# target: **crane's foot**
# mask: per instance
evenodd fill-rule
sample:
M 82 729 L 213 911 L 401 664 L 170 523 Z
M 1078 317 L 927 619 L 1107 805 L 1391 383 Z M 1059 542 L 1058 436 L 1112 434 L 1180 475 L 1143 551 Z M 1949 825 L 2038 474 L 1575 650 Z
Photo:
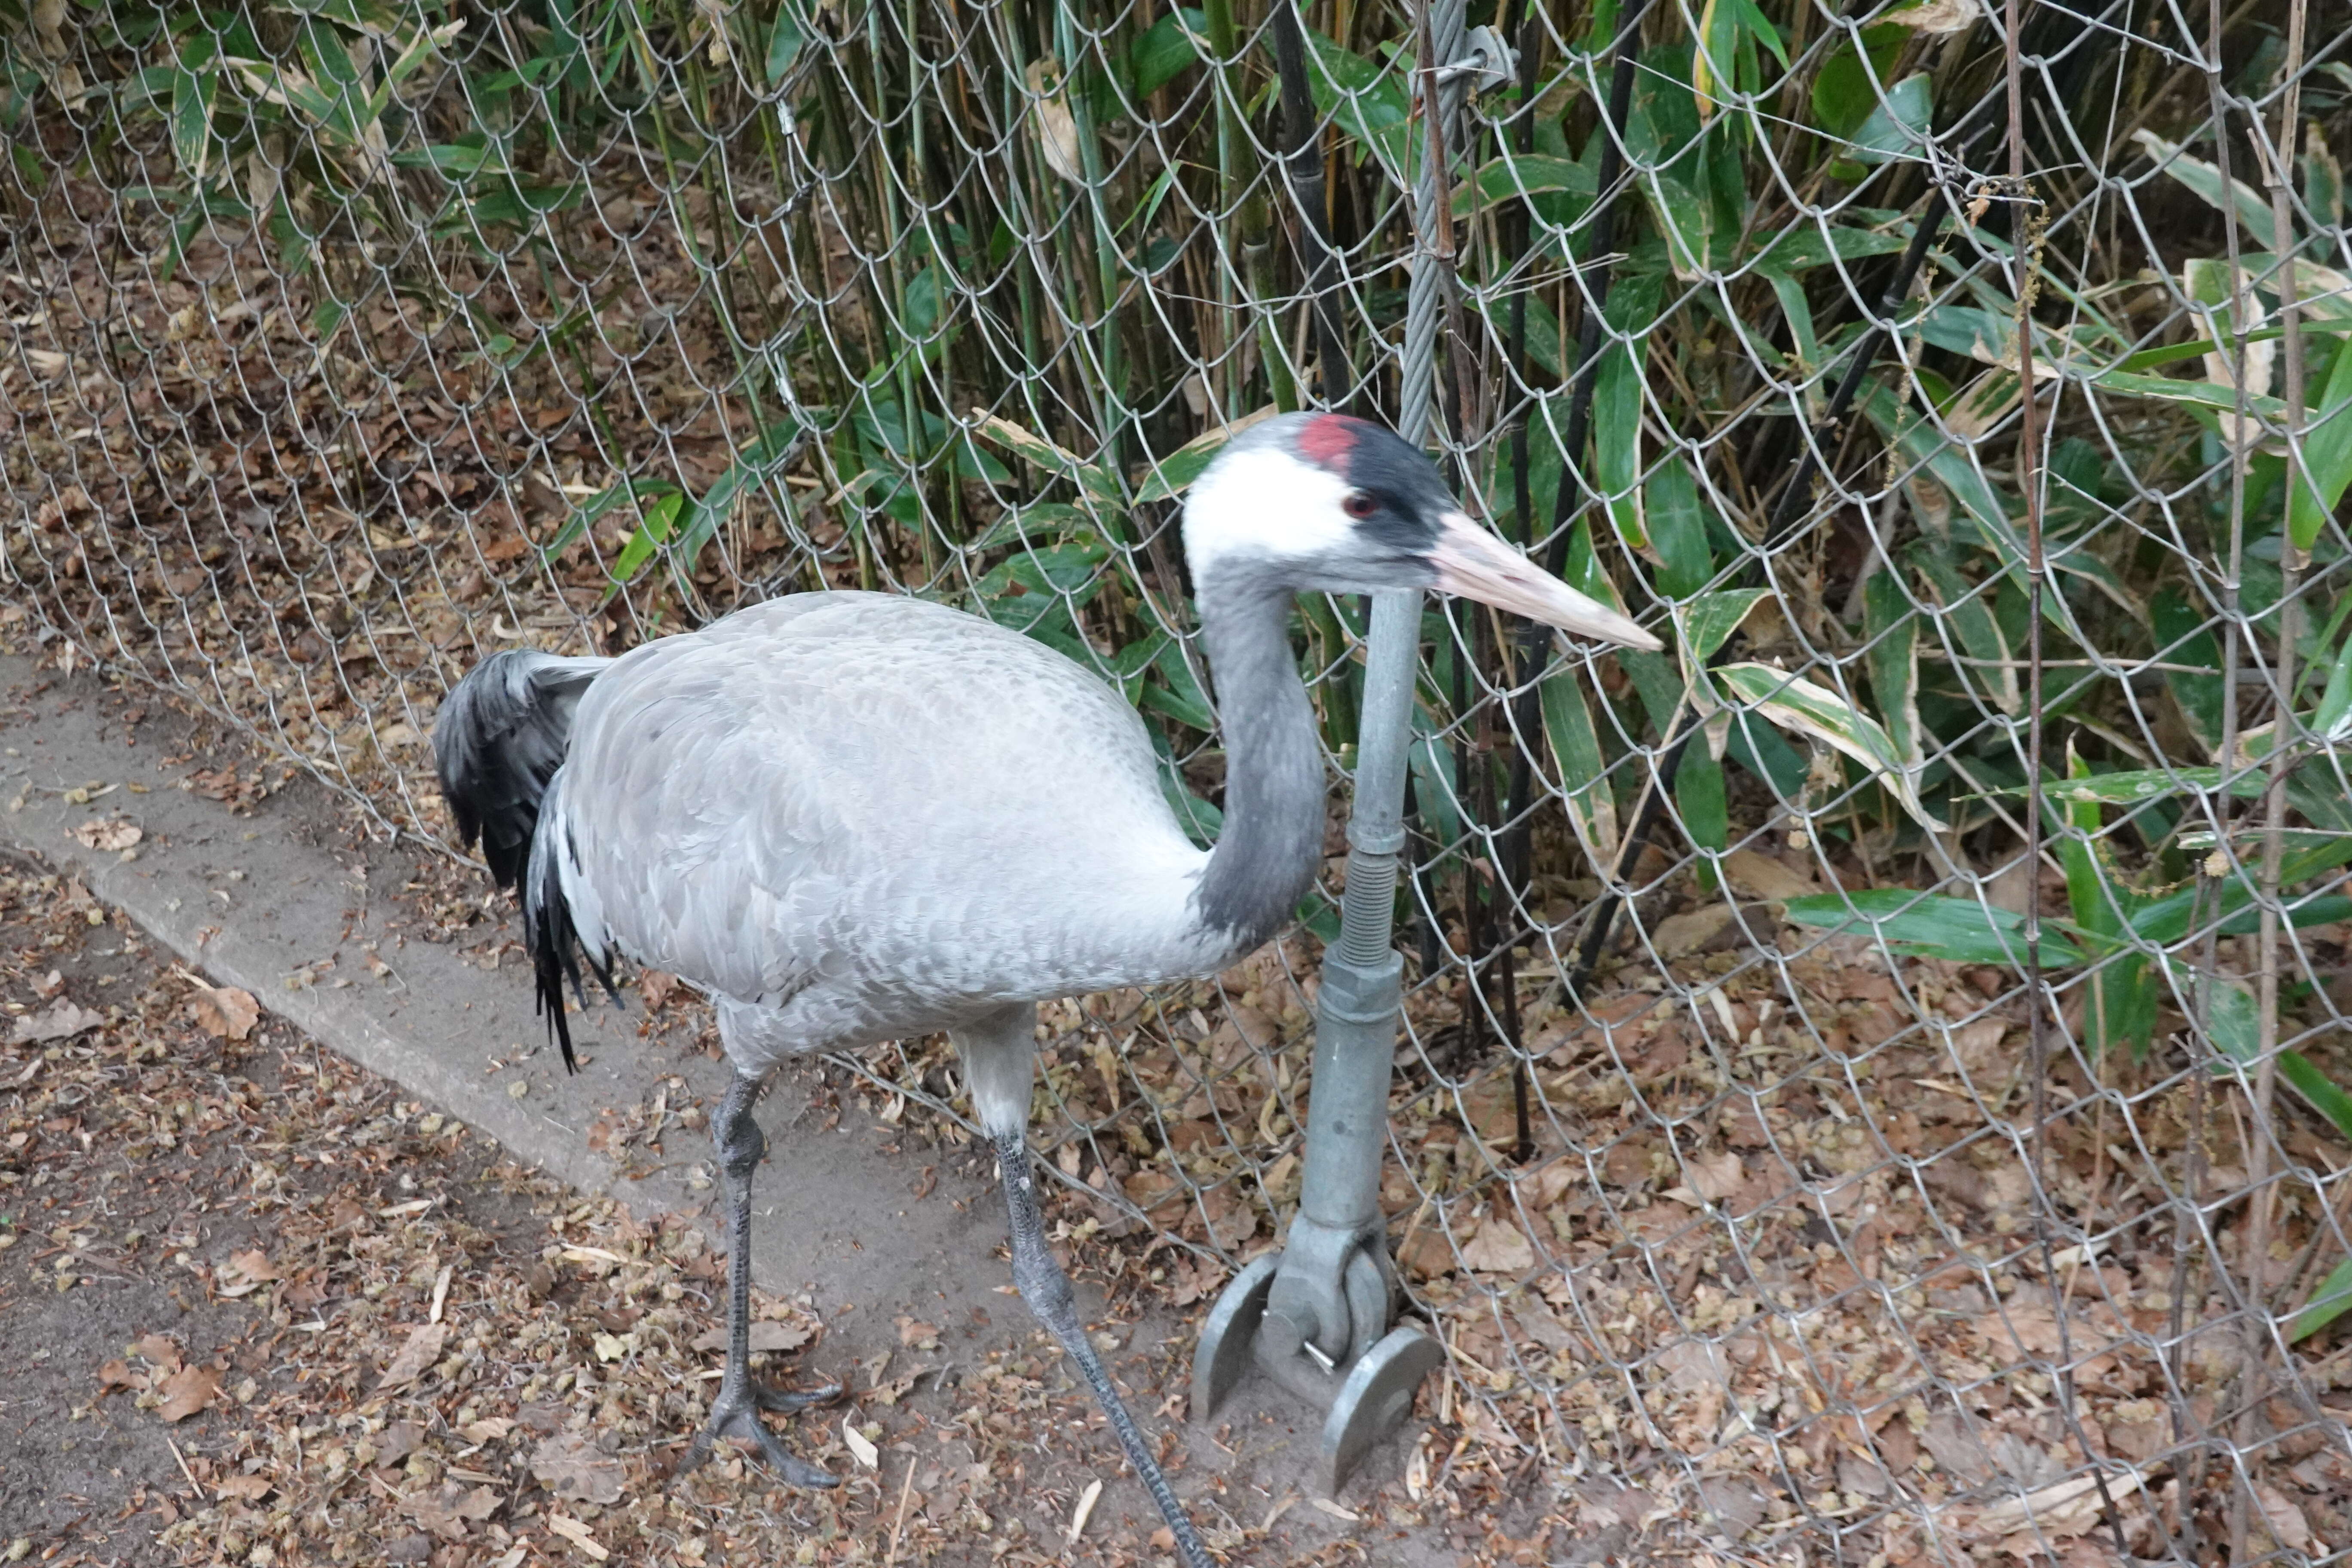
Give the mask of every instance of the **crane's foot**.
M 830 1384 L 812 1390 L 785 1390 L 754 1380 L 750 1384 L 752 1396 L 761 1410 L 772 1413 L 790 1414 L 839 1398 L 843 1391 L 839 1384 Z
M 740 1384 L 723 1384 L 709 1419 L 680 1464 L 677 1474 L 687 1474 L 708 1460 L 720 1439 L 750 1442 L 772 1469 L 789 1485 L 815 1489 L 832 1489 L 839 1484 L 835 1477 L 788 1452 L 761 1418 L 762 1411 L 793 1413 L 838 1396 L 839 1385 L 804 1391 L 779 1390 L 746 1378 Z

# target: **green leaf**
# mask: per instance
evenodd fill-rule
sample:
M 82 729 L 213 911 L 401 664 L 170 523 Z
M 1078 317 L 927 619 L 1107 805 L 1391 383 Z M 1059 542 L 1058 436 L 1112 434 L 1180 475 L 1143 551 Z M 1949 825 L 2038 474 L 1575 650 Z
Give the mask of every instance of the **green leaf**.
M 1409 110 L 1402 72 L 1350 53 L 1309 27 L 1304 31 L 1310 57 L 1307 76 L 1318 115 L 1334 119 L 1342 132 L 1358 143 L 1357 163 L 1369 153 L 1378 156 L 1385 173 L 1403 188 L 1411 188 L 1419 122 Z
M 2210 670 L 2210 674 L 2167 671 L 2163 682 L 2178 703 L 2192 734 L 2210 756 L 2218 752 L 2222 727 L 2222 680 L 2217 640 L 2205 626 L 2205 617 L 2177 589 L 2168 586 L 2152 597 L 2150 607 L 2157 657 L 2164 662 Z
M 2311 729 L 2323 739 L 2332 742 L 2343 740 L 2347 720 L 2352 718 L 2352 637 L 2347 637 L 2333 662 L 2328 679 L 2318 707 L 2311 721 Z
M 1125 502 L 1118 479 L 1104 468 L 1090 464 L 1050 440 L 999 416 L 985 416 L 975 428 L 977 434 L 1013 451 L 1047 471 L 1073 479 L 1097 500 L 1123 510 Z
M 1706 513 L 1691 468 L 1678 452 L 1659 464 L 1646 481 L 1646 521 L 1652 542 L 1662 563 L 1658 584 L 1664 595 L 1676 599 L 1696 594 L 1714 574 Z
M 2300 1342 L 2324 1328 L 2352 1309 L 2352 1259 L 2338 1263 L 2313 1293 L 2294 1319 L 2289 1335 L 2291 1342 Z
M 1851 226 L 1823 227 L 1809 223 L 1793 226 L 1764 238 L 1755 258 L 1755 265 L 1769 276 L 1788 277 L 1836 261 L 1852 261 L 1902 252 L 1907 247 L 1909 226 L 1885 230 Z
M 1728 820 L 1724 768 L 1704 743 L 1685 746 L 1675 779 L 1675 801 L 1685 832 L 1695 847 L 1721 851 L 1728 846 Z
M 1703 664 L 1713 656 L 1759 603 L 1771 595 L 1768 589 L 1739 589 L 1699 595 L 1676 610 L 1681 626 L 1684 657 L 1694 664 Z
M 1641 441 L 1644 394 L 1642 363 L 1648 347 L 1647 332 L 1656 310 L 1661 280 L 1654 276 L 1623 279 L 1612 293 L 1603 314 L 1612 328 L 1633 337 L 1630 343 L 1612 338 L 1602 351 L 1594 385 L 1592 422 L 1594 491 L 1603 501 L 1619 535 L 1630 548 L 1645 552 L 1652 545 L 1643 512 Z
M 1685 690 L 1665 654 L 1622 647 L 1612 654 L 1633 679 L 1644 708 L 1661 730 L 1670 725 Z M 1561 576 L 1570 586 L 1610 607 L 1623 613 L 1625 603 L 1598 560 L 1589 518 L 1580 518 L 1572 525 L 1570 546 Z
M 2333 1083 L 2316 1065 L 2300 1052 L 2290 1049 L 2282 1051 L 2278 1059 L 2279 1072 L 2347 1139 L 2352 1139 L 2352 1097 Z
M 1945 435 L 1932 423 L 1906 409 L 1885 378 L 1874 378 L 1868 383 L 1858 400 L 1866 417 L 1898 450 L 1902 469 L 1924 468 L 1977 526 L 1985 542 L 2006 564 L 2021 562 L 2021 552 L 2001 496 L 1994 490 L 1975 462 L 1971 451 Z
M 2084 378 L 2090 384 L 2118 394 L 2181 402 L 2225 412 L 2235 412 L 2242 394 L 2234 387 L 2205 380 L 2138 374 L 2120 370 L 2104 371 Z M 2277 397 L 2250 394 L 2242 395 L 2249 416 L 2284 424 L 2286 405 Z
M 1844 155 L 1853 162 L 1870 167 L 1898 158 L 1916 157 L 1922 152 L 1933 118 L 1932 79 L 1925 73 L 1916 73 L 1890 86 L 1853 133 Z
M 212 147 L 212 121 L 219 73 L 210 70 L 196 72 L 175 68 L 172 72 L 173 89 L 170 125 L 171 139 L 175 159 L 199 183 L 205 178 Z
M 2131 916 L 2131 927 L 2137 935 L 2165 945 L 2177 943 L 2189 937 L 2192 914 L 2224 934 L 2244 934 L 2257 928 L 2260 911 L 2252 906 L 2255 892 L 2242 874 L 2232 872 L 2215 894 L 2208 879 L 2201 887 L 2196 882 L 2149 902 Z M 2326 836 L 2302 848 L 2303 836 L 2298 835 L 2298 846 L 2282 859 L 2279 886 L 2284 889 L 2352 861 L 2352 835 Z M 2342 919 L 2352 908 L 2352 900 L 2332 895 L 2285 902 L 2281 918 L 2288 925 L 2298 929 Z
M 741 449 L 729 468 L 688 511 L 669 554 L 672 572 L 683 584 L 701 552 L 745 496 L 767 483 L 797 455 L 806 433 L 796 419 L 771 425 Z
M 1136 504 L 1169 500 L 1181 494 L 1237 435 L 1279 411 L 1276 405 L 1269 405 L 1228 425 L 1199 436 L 1166 457 L 1151 460 L 1144 479 L 1135 494 Z
M 1546 736 L 1559 770 L 1570 823 L 1590 860 L 1596 866 L 1607 865 L 1616 853 L 1620 836 L 1614 795 L 1605 777 L 1605 761 L 1591 710 L 1573 666 L 1555 664 L 1547 671 L 1538 689 Z
M 770 38 L 765 63 L 766 79 L 772 85 L 782 81 L 801 54 L 806 41 L 806 35 L 794 14 L 792 0 L 786 0 L 779 7 Z
M 1169 11 L 1136 39 L 1129 51 L 1129 61 L 1132 92 L 1139 100 L 1165 85 L 1199 58 L 1195 38 L 1206 37 L 1207 27 L 1205 14 L 1198 8 L 1187 7 Z
M 2260 1015 L 2256 998 L 2252 989 L 2235 979 L 2214 975 L 2208 995 L 2207 1034 L 2221 1060 L 2241 1069 L 2252 1067 L 2260 1056 Z M 2216 1063 L 2216 1070 L 2222 1070 L 2221 1061 Z
M 1155 658 L 1155 665 L 1166 684 L 1164 688 L 1146 686 L 1144 703 L 1207 734 L 1215 731 L 1215 716 L 1207 696 L 1185 659 L 1181 645 L 1171 637 Z
M 1853 41 L 1843 42 L 1832 51 L 1816 76 L 1812 96 L 1816 118 L 1823 130 L 1841 141 L 1860 127 L 1879 106 L 1879 85 L 1894 67 L 1909 35 L 1904 27 L 1884 23 L 1860 30 L 1861 51 Z
M 1864 637 L 1870 647 L 1865 659 L 1872 689 L 1895 755 L 1908 771 L 1924 766 L 1925 755 L 1917 706 L 1918 675 L 1917 648 L 1919 620 L 1895 573 L 1890 568 L 1873 573 L 1864 588 Z
M 2303 437 L 2300 446 L 2304 467 L 2309 473 L 2295 472 L 2289 510 L 2289 532 L 2297 550 L 2308 552 L 2352 482 L 2352 347 L 2338 347 L 2315 425 Z
M 1932 832 L 1946 832 L 1946 826 L 1928 813 L 1917 796 L 1913 777 L 1885 729 L 1838 694 L 1765 664 L 1735 662 L 1715 671 L 1715 678 L 1754 710 L 1781 727 L 1826 742 L 1869 769 L 1909 813 Z
M 2163 167 L 2163 171 L 2217 209 L 2227 211 L 2234 208 L 2239 224 L 2262 248 L 2275 252 L 2281 248 L 2276 238 L 2270 202 L 2264 195 L 2241 180 L 2231 179 L 2226 194 L 2221 174 L 2214 164 L 2185 155 L 2180 143 L 2170 142 L 2150 131 L 2141 130 L 2133 137 L 2150 159 Z
M 575 507 L 555 535 L 539 551 L 542 564 L 552 565 L 560 556 L 615 507 L 631 502 L 648 503 L 665 497 L 683 495 L 679 488 L 666 481 L 625 479 L 597 492 Z
M 2055 802 L 2092 802 L 2106 804 L 2135 804 L 2181 793 L 2219 790 L 2222 785 L 2222 773 L 2220 768 L 2182 766 L 2168 770 L 2137 770 L 2089 773 L 2063 780 L 2046 780 L 2043 787 L 2044 798 Z M 2242 798 L 2261 795 L 2266 782 L 2257 774 L 2242 773 L 2231 781 L 2231 793 Z M 1987 793 L 2003 795 L 2024 795 L 2028 787 L 2021 783 L 1996 787 Z
M 1013 544 L 1028 548 L 1056 542 L 1084 531 L 1095 531 L 1093 519 L 1086 511 L 1066 503 L 1043 502 L 1007 511 L 968 548 L 980 554 Z
M 651 504 L 640 508 L 641 521 L 614 561 L 609 575 L 614 588 L 633 581 L 672 533 L 687 502 L 684 491 L 672 489 Z
M 1538 194 L 1563 192 L 1589 198 L 1596 194 L 1594 170 L 1566 157 L 1539 154 L 1513 154 L 1507 153 L 1486 163 L 1475 176 L 1476 193 L 1487 205 Z M 1467 186 L 1457 187 L 1455 201 L 1466 206 Z
M 2022 967 L 2027 955 L 2022 915 L 1969 900 L 1923 894 L 1906 889 L 1885 888 L 1811 896 L 1788 900 L 1785 917 L 1798 924 L 1864 933 L 1899 949 L 1958 963 Z M 2041 942 L 2044 968 L 2074 967 L 2087 962 L 2084 950 L 2049 929 L 2053 922 L 2045 920 Z

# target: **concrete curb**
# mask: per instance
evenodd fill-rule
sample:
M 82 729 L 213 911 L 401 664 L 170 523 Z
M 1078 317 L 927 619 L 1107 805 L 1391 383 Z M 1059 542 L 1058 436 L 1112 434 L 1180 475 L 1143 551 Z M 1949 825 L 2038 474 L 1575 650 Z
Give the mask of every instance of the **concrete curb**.
M 690 1095 L 714 1109 L 728 1077 L 724 1064 L 639 1041 L 641 1013 L 598 1006 L 572 1021 L 584 1070 L 568 1078 L 533 1012 L 528 970 L 510 957 L 496 967 L 479 967 L 458 944 L 435 944 L 400 928 L 396 894 L 424 851 L 351 844 L 342 805 L 322 788 L 298 781 L 247 816 L 177 785 L 197 764 L 166 765 L 152 737 L 130 744 L 87 679 L 49 686 L 26 658 L 0 656 L 0 838 L 75 877 L 202 975 L 250 991 L 267 1010 L 498 1142 L 517 1158 L 584 1192 L 619 1197 L 643 1220 L 671 1213 L 695 1216 L 717 1242 L 707 1132 L 672 1133 L 662 1168 L 636 1174 L 589 1147 L 586 1133 L 602 1110 L 648 1101 L 667 1076 L 685 1079 Z M 893 1131 L 848 1109 L 832 1131 L 799 1125 L 814 1068 L 783 1071 L 762 1110 L 772 1149 L 756 1187 L 756 1279 L 772 1291 L 814 1289 L 826 1300 L 904 1300 L 931 1310 L 942 1291 L 979 1306 L 1005 1278 L 994 1182 L 975 1180 L 934 1153 L 939 1188 L 920 1203 L 911 1196 L 926 1161 L 878 1152 Z M 143 837 L 130 855 L 94 848 L 73 836 L 77 826 L 118 816 L 139 825 Z M 472 940 L 493 956 L 515 926 L 505 915 Z M 64 793 L 97 784 L 102 792 L 82 804 Z M 379 977 L 367 962 L 372 952 L 391 969 Z

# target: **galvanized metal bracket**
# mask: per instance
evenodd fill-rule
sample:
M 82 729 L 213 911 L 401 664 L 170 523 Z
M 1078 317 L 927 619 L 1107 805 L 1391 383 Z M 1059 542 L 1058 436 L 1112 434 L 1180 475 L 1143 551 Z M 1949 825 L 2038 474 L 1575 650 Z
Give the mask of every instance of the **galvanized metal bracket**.
M 1405 840 L 1402 806 L 1420 637 L 1421 595 L 1412 590 L 1373 596 L 1340 936 L 1324 953 L 1298 1211 L 1278 1258 L 1259 1258 L 1236 1276 L 1204 1325 L 1194 1362 L 1192 1417 L 1207 1422 L 1252 1365 L 1327 1411 L 1314 1480 L 1328 1495 L 1342 1486 L 1369 1448 L 1409 1415 L 1414 1388 L 1444 1356 L 1438 1343 L 1412 1324 L 1391 1325 L 1399 1288 L 1379 1198 L 1380 1171 L 1388 1142 L 1387 1106 L 1402 1000 L 1402 959 L 1393 947 L 1393 904 Z M 1440 219 L 1444 160 L 1424 160 L 1414 201 L 1423 242 L 1416 248 L 1405 337 L 1399 429 L 1408 441 L 1423 444 L 1433 433 L 1436 329 L 1447 279 L 1430 229 Z M 1465 0 L 1423 0 L 1444 121 L 1452 121 L 1465 95 L 1508 82 L 1517 58 L 1494 28 L 1465 29 Z

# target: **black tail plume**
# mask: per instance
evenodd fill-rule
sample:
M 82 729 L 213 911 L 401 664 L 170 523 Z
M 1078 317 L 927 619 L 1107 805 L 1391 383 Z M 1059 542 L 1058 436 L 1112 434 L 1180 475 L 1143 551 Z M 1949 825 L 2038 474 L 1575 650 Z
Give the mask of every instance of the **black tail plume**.
M 447 695 L 435 723 L 433 741 L 440 783 L 462 846 L 471 847 L 478 841 L 485 863 L 499 888 L 516 886 L 529 861 L 542 799 L 566 752 L 572 719 L 580 698 L 611 659 L 597 658 L 562 658 L 531 650 L 509 650 L 483 660 Z
M 498 887 L 521 887 L 526 941 L 536 969 L 537 1002 L 570 1071 L 578 1070 L 565 1012 L 562 981 L 568 976 L 584 1009 L 586 1002 L 579 959 L 582 951 L 608 994 L 618 1003 L 608 951 L 583 945 L 562 887 L 560 856 L 540 827 L 565 756 L 574 711 L 582 696 L 610 658 L 557 657 L 531 650 L 509 650 L 483 660 L 449 693 L 435 723 L 434 746 L 440 782 L 461 846 L 478 847 Z
M 534 964 L 537 1012 L 547 1019 L 550 1035 L 559 1043 L 567 1072 L 577 1072 L 578 1065 L 569 1031 L 563 986 L 567 978 L 583 1010 L 588 1006 L 581 963 L 583 957 L 614 1003 L 625 1006 L 614 983 L 609 952 L 600 953 L 581 942 L 561 877 L 562 847 L 553 842 L 561 826 L 552 824 L 531 847 L 529 868 L 530 879 L 522 899 L 526 942 Z

